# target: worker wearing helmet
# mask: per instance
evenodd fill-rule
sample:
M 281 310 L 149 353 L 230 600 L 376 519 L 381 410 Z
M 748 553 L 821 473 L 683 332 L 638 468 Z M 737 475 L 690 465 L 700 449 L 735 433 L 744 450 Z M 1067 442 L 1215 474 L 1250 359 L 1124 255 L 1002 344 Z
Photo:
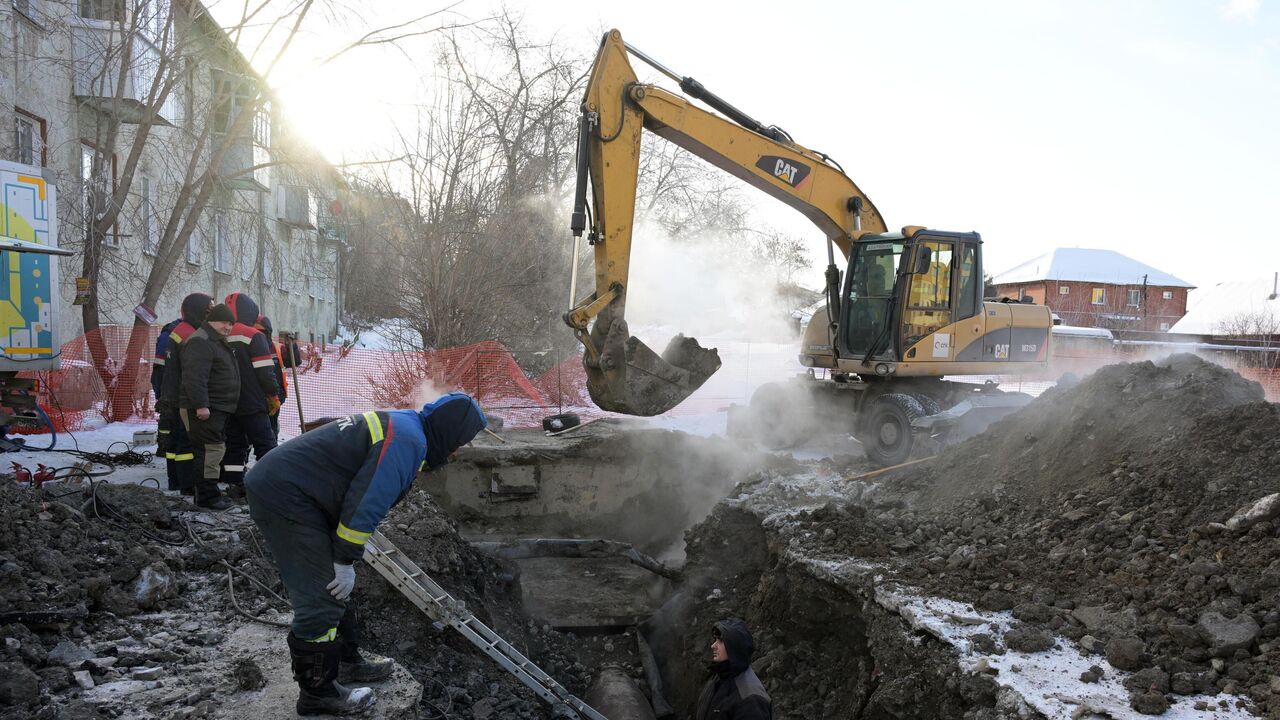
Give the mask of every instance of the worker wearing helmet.
M 450 393 L 418 410 L 373 411 L 341 418 L 282 444 L 256 463 L 245 478 L 251 516 L 266 538 L 295 612 L 288 643 L 300 693 L 296 708 L 299 715 L 359 713 L 374 704 L 370 688 L 349 688 L 339 683 L 379 681 L 391 675 L 391 661 L 367 661 L 358 651 L 359 631 L 354 605 L 347 600 L 355 585 L 354 563 L 362 557 L 366 542 L 390 509 L 407 495 L 419 471 L 442 467 L 456 449 L 471 441 L 488 423 L 476 401 L 462 393 Z

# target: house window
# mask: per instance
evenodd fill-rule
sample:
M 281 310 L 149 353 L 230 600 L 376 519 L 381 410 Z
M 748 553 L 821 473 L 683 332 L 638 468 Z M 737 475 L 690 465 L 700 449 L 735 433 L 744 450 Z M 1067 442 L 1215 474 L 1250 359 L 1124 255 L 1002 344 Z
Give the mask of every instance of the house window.
M 1171 328 L 1170 323 L 1166 322 L 1162 322 L 1158 325 L 1161 332 L 1167 331 Z
M 98 201 L 98 215 L 104 214 L 106 206 L 110 201 L 115 189 L 115 158 L 100 158 L 97 150 L 90 145 L 82 143 L 81 164 L 80 170 L 82 187 L 82 199 L 84 214 L 84 223 L 86 242 L 97 219 L 90 217 L 94 196 Z M 114 227 L 103 238 L 104 245 L 111 247 L 119 247 L 119 236 Z M 96 160 L 99 166 L 95 177 L 94 165 Z
M 1136 289 L 1130 289 L 1128 292 L 1128 305 L 1132 307 L 1139 307 L 1141 302 L 1141 291 Z
M 125 6 L 123 0 L 79 0 L 79 16 L 86 19 L 108 21 L 123 21 L 125 16 Z
M 1093 288 L 1092 291 L 1091 303 L 1094 305 L 1103 305 L 1105 302 L 1105 288 Z
M 213 93 L 214 97 L 213 126 L 214 133 L 225 135 L 235 130 L 240 113 L 246 109 L 253 109 L 257 99 L 257 90 L 254 82 L 251 78 L 234 75 L 220 71 L 213 71 Z M 249 136 L 256 129 L 253 125 L 238 128 L 237 137 Z
M 201 259 L 201 247 L 203 240 L 203 236 L 198 220 L 197 223 L 192 229 L 187 239 L 186 254 L 186 261 L 191 264 L 199 264 Z
M 215 244 L 214 257 L 214 268 L 217 272 L 229 274 L 231 266 L 231 251 L 227 216 L 225 211 L 219 211 L 214 214 L 214 240 Z
M 1060 295 L 1065 296 L 1069 294 L 1070 288 L 1069 286 L 1059 286 L 1058 291 Z
M 154 215 L 155 211 L 154 191 L 150 179 L 143 175 L 140 185 L 141 194 L 139 216 L 139 233 L 142 237 L 144 254 L 155 256 L 158 252 L 159 244 L 159 228 L 157 220 Z
M 21 110 L 16 110 L 14 130 L 15 134 L 16 162 L 43 167 L 47 164 L 46 142 L 47 138 L 46 134 L 47 126 L 43 119 Z
M 1164 300 L 1172 300 L 1174 295 L 1173 291 L 1163 291 L 1162 296 Z

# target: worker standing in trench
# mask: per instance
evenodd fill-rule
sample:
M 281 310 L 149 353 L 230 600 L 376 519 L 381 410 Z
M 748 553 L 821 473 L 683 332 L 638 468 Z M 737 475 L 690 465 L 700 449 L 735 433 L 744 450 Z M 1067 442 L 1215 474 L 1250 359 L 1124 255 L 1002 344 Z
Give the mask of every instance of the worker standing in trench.
M 390 509 L 407 495 L 419 470 L 432 470 L 447 463 L 450 455 L 486 427 L 487 419 L 473 399 L 462 393 L 450 393 L 418 410 L 373 411 L 341 418 L 286 442 L 255 463 L 245 478 L 251 516 L 271 548 L 295 615 L 287 641 L 300 692 L 296 707 L 299 715 L 360 713 L 374 704 L 373 692 L 368 688 L 346 688 L 342 683 L 376 682 L 391 676 L 390 660 L 368 661 L 358 652 L 359 629 L 355 606 L 347 600 L 355 585 L 354 563 L 362 557 L 365 544 Z
M 711 669 L 713 677 L 705 684 L 698 701 L 694 720 L 772 720 L 771 700 L 763 685 L 750 666 L 754 648 L 753 638 L 745 622 L 737 619 L 727 619 L 716 623 L 713 628 L 712 656 Z

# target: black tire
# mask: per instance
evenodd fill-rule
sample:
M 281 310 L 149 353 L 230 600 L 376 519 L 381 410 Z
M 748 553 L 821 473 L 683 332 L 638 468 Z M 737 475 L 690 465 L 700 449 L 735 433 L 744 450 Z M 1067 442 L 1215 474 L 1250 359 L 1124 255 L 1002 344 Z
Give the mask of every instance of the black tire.
M 924 409 L 915 398 L 907 394 L 891 393 L 882 396 L 873 401 L 867 410 L 860 437 L 866 454 L 871 461 L 881 467 L 885 467 L 900 464 L 908 460 L 915 446 L 912 421 L 924 415 Z
M 544 417 L 542 421 L 542 426 L 545 431 L 550 432 L 556 432 L 563 431 L 581 424 L 581 419 L 576 413 L 565 413 Z
M 937 414 L 941 412 L 942 408 L 939 402 L 930 396 L 922 394 L 915 394 L 911 396 L 920 404 L 923 412 L 923 416 L 929 416 Z
M 806 429 L 810 423 L 806 421 L 807 409 L 798 405 L 800 394 L 781 383 L 767 383 L 756 390 L 751 397 L 749 415 L 752 434 L 756 441 L 767 449 L 776 450 L 793 448 L 806 438 Z

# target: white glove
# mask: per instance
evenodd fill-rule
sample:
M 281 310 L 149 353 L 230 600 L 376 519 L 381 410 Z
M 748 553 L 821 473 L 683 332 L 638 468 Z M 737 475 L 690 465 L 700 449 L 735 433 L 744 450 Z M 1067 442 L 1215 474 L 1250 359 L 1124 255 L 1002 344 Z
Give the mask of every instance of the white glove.
M 327 588 L 331 593 L 335 599 L 344 600 L 350 595 L 354 588 L 356 579 L 353 565 L 334 563 L 334 580 L 328 584 Z

